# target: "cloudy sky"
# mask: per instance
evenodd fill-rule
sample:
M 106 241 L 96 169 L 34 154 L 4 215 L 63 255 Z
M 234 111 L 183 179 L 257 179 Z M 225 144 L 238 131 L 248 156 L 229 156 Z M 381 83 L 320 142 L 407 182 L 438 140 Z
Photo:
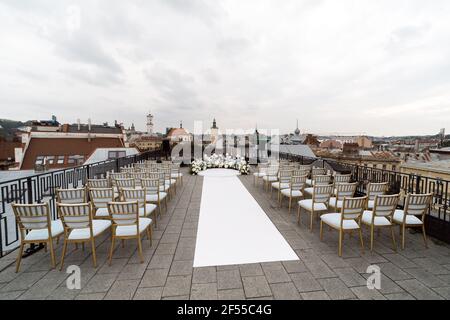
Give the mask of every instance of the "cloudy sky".
M 436 133 L 445 126 L 450 129 L 450 0 L 395 0 L 315 0 L 273 1 L 145 0 L 123 1 L 0 0 L 0 118 L 26 119 L 48 119 L 54 113 L 63 122 L 87 121 L 89 117 L 96 123 L 119 121 L 129 126 L 133 121 L 138 129 L 145 129 L 145 115 L 150 109 L 155 117 L 156 130 L 164 131 L 166 126 L 177 126 L 180 120 L 192 131 L 194 120 L 202 120 L 209 126 L 215 116 L 220 128 L 254 128 L 256 121 L 259 128 L 276 128 L 284 132 L 293 131 L 298 117 L 302 132 L 354 134 L 392 135 Z

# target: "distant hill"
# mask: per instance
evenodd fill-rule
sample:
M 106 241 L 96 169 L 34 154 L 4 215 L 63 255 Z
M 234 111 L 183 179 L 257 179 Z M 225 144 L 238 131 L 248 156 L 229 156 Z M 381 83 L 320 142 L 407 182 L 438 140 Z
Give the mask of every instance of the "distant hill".
M 14 134 L 17 130 L 19 128 L 27 125 L 27 122 L 23 122 L 19 121 L 4 119 L 0 119 L 0 138 L 6 139 L 7 140 L 11 140 L 14 138 Z

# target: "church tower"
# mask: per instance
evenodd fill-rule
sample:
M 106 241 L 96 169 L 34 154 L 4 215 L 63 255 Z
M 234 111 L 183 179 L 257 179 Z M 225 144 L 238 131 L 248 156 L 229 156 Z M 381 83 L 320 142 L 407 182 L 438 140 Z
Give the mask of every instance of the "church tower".
M 153 115 L 149 112 L 147 116 L 147 134 L 149 135 L 153 135 Z
M 211 142 L 215 144 L 218 139 L 219 133 L 219 128 L 218 128 L 216 123 L 216 119 L 214 117 L 213 122 L 213 124 L 211 128 Z

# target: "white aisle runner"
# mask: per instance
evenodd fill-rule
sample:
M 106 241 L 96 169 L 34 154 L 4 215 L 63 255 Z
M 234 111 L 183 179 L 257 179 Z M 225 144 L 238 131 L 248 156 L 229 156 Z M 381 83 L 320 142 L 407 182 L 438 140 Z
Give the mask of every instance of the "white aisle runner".
M 224 169 L 211 169 L 201 173 L 204 177 L 194 261 L 194 267 L 257 263 L 264 262 L 298 260 L 298 257 L 256 201 L 237 177 L 237 171 Z

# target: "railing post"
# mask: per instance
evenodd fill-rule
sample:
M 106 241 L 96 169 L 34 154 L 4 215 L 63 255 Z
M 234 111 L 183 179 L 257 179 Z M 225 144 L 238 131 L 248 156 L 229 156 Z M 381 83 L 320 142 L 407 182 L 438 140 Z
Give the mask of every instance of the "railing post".
M 418 194 L 422 193 L 421 191 L 420 184 L 421 180 L 421 176 L 420 175 L 416 175 L 416 180 L 415 193 Z
M 33 202 L 32 184 L 32 182 L 31 177 L 28 177 L 27 180 L 27 198 L 28 198 L 26 202 L 29 204 L 32 204 Z

